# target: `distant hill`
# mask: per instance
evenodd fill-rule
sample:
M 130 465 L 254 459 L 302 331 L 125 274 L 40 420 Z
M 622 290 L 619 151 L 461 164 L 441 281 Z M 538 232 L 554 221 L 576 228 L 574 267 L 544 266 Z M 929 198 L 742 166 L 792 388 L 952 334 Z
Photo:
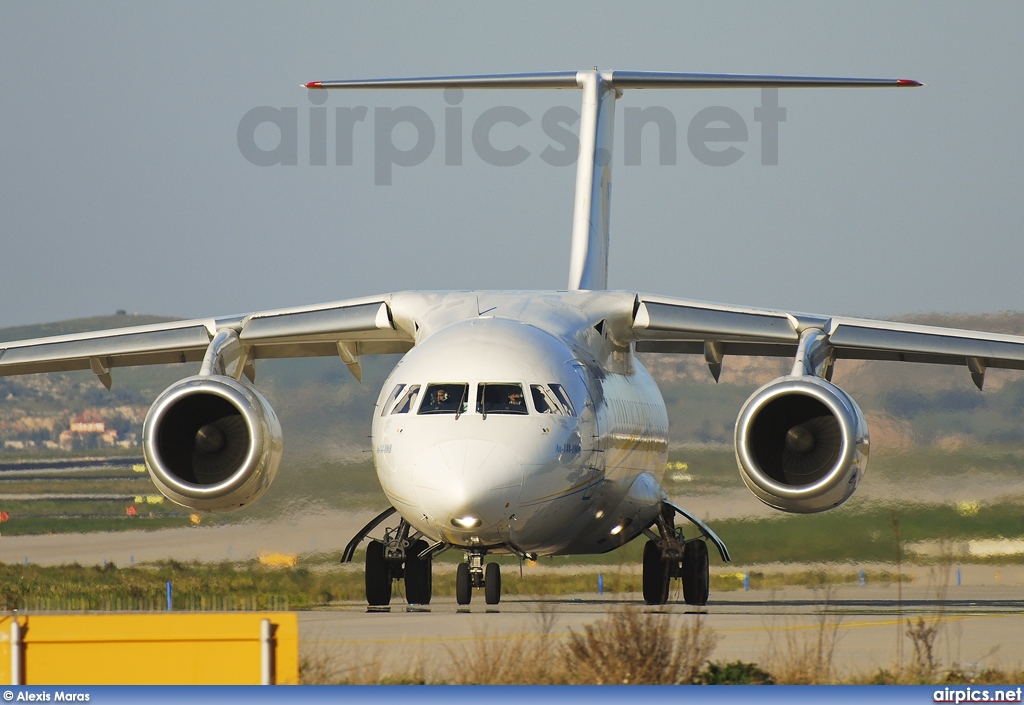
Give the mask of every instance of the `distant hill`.
M 372 409 L 383 381 L 397 360 L 397 356 L 381 356 L 364 360 L 364 381 L 360 385 L 337 358 L 258 361 L 257 383 L 281 419 L 286 431 L 286 451 L 289 457 L 339 458 L 364 461 Z M 113 388 L 108 392 L 91 372 L 85 371 L 5 377 L 0 377 L 0 453 L 5 441 L 36 442 L 37 450 L 46 440 L 55 441 L 60 432 L 67 429 L 72 417 L 85 411 L 95 411 L 124 438 L 133 434 L 140 439 L 142 422 L 149 405 L 166 388 L 181 378 L 198 373 L 199 363 L 113 369 Z M 135 314 L 122 314 L 0 329 L 0 342 L 181 320 L 175 317 Z M 32 452 L 28 449 L 6 448 L 8 453 Z
M 874 452 L 885 452 L 922 444 L 955 447 L 974 444 L 1024 443 L 1024 372 L 991 369 L 986 377 L 985 392 L 978 392 L 965 368 L 935 365 L 839 360 L 832 381 L 849 393 L 863 410 L 869 422 Z M 700 356 L 643 355 L 641 359 L 658 381 L 669 409 L 673 442 L 696 441 L 731 444 L 735 419 L 744 400 L 758 387 L 791 370 L 791 361 L 760 358 L 725 358 L 720 384 L 716 384 Z M 1007 312 L 981 315 L 949 314 L 918 315 L 901 319 L 913 323 L 1024 335 L 1024 313 Z
M 0 328 L 0 342 L 53 336 L 100 330 L 135 326 L 179 320 L 179 318 L 134 313 L 130 314 L 120 312 L 111 316 L 99 316 L 47 323 L 4 328 Z

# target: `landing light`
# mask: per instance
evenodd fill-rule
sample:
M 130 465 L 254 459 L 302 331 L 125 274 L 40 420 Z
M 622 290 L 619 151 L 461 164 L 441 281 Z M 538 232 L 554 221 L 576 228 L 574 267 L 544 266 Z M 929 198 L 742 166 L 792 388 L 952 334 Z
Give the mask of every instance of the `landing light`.
M 604 517 L 604 511 L 602 510 L 598 510 L 595 515 L 595 519 L 600 519 Z
M 612 535 L 616 535 L 620 533 L 624 527 L 622 524 L 619 524 L 612 528 L 610 532 Z
M 469 528 L 474 528 L 480 525 L 482 521 L 477 517 L 469 515 L 464 517 L 452 519 L 452 524 L 459 527 L 468 529 Z

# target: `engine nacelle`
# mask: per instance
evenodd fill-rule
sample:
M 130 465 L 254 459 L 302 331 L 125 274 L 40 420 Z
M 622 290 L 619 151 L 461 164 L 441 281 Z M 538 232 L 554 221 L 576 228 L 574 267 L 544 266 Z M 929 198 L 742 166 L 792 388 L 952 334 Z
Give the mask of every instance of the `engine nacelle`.
M 261 497 L 273 480 L 280 461 L 283 445 L 280 423 L 266 399 L 255 389 L 229 377 L 218 375 L 186 377 L 163 392 L 153 404 L 144 423 L 143 440 L 146 463 L 153 482 L 167 498 L 186 507 L 208 511 L 228 511 L 240 508 Z
M 735 433 L 735 447 L 741 475 L 745 484 L 760 500 L 777 509 L 797 513 L 819 512 L 839 506 L 852 495 L 866 471 L 869 448 L 869 436 L 866 422 L 858 406 L 844 391 L 819 377 L 794 376 L 776 379 L 758 390 L 746 401 L 738 416 Z

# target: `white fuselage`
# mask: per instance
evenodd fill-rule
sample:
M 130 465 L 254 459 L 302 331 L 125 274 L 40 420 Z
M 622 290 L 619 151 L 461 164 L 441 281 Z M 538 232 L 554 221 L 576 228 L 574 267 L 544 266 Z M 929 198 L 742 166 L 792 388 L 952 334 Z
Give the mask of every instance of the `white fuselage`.
M 421 295 L 405 307 L 420 308 L 417 345 L 401 359 L 381 390 L 372 425 L 373 454 L 380 483 L 393 505 L 412 527 L 431 539 L 458 547 L 545 555 L 604 552 L 632 539 L 656 518 L 664 492 L 659 483 L 667 456 L 667 414 L 659 389 L 628 347 L 616 347 L 593 323 L 594 313 L 572 307 L 573 294 L 495 294 Z

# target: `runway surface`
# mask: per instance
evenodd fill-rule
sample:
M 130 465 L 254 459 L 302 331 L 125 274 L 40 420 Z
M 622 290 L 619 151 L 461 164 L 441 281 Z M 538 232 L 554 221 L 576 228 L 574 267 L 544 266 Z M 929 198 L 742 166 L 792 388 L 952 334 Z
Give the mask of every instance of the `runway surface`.
M 706 607 L 695 610 L 683 605 L 668 605 L 663 610 L 644 606 L 638 594 L 606 599 L 594 595 L 552 599 L 505 597 L 499 606 L 486 606 L 479 594 L 468 608 L 459 607 L 450 599 L 439 599 L 427 608 L 410 608 L 398 597 L 388 611 L 369 611 L 365 605 L 353 604 L 329 610 L 299 613 L 302 657 L 340 678 L 375 672 L 397 674 L 422 673 L 429 679 L 451 678 L 452 669 L 463 668 L 484 645 L 500 652 L 501 643 L 521 639 L 536 643 L 545 638 L 563 639 L 604 617 L 608 611 L 628 605 L 669 621 L 673 631 L 688 628 L 697 619 L 718 638 L 711 660 L 755 662 L 770 669 L 773 664 L 816 654 L 821 639 L 825 649 L 834 649 L 834 663 L 839 676 L 870 675 L 882 668 L 891 669 L 900 660 L 909 665 L 915 652 L 907 633 L 908 621 L 923 617 L 927 624 L 939 622 L 933 655 L 944 665 L 958 664 L 976 670 L 987 667 L 1019 668 L 1024 662 L 1024 590 L 1015 586 L 985 586 L 951 587 L 945 600 L 938 600 L 929 588 L 904 586 L 900 600 L 896 586 L 824 591 L 804 589 L 720 593 Z
M 262 551 L 304 554 L 315 552 L 340 551 L 355 532 L 376 513 L 369 511 L 354 511 L 342 513 L 310 513 L 267 521 L 251 521 L 220 525 L 164 529 L 153 531 L 130 531 L 17 536 L 0 536 L 0 562 L 11 563 L 28 562 L 43 565 L 59 565 L 77 562 L 86 566 L 112 562 L 120 566 L 159 560 L 200 561 L 245 560 L 258 557 Z

